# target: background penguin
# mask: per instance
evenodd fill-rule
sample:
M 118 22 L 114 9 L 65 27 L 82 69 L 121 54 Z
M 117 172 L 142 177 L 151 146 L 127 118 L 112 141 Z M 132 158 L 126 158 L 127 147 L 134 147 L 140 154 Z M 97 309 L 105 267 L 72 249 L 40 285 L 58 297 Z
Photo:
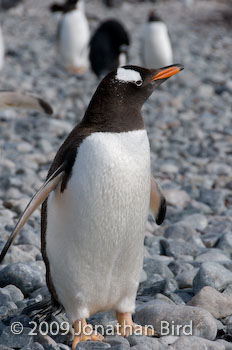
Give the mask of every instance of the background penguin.
M 104 22 L 99 26 L 92 37 L 90 44 L 90 54 L 89 56 L 93 72 L 99 77 L 107 73 L 121 65 L 126 65 L 128 57 L 129 42 L 129 36 L 125 29 L 121 23 L 117 21 L 112 19 Z
M 0 70 L 2 69 L 4 64 L 5 48 L 3 34 L 1 26 L 0 27 Z
M 161 66 L 171 65 L 173 62 L 173 56 L 172 47 L 168 32 L 167 26 L 157 14 L 155 11 L 150 11 L 148 21 L 144 26 L 141 41 L 141 58 L 144 66 L 148 68 L 153 68 L 151 67 L 157 68 Z
M 42 253 L 46 266 L 46 276 L 54 307 L 63 306 L 78 335 L 74 335 L 73 350 L 80 341 L 93 340 L 102 340 L 102 335 L 91 332 L 89 336 L 83 335 L 83 329 L 86 325 L 86 318 L 100 311 L 115 310 L 118 322 L 121 326 L 121 335 L 128 336 L 128 325 L 135 331 L 136 327 L 131 318 L 135 308 L 135 300 L 143 262 L 143 251 L 144 231 L 150 206 L 159 225 L 165 216 L 165 202 L 159 187 L 151 176 L 149 143 L 141 113 L 142 106 L 156 88 L 167 79 L 184 68 L 178 64 L 156 70 L 150 70 L 134 66 L 126 66 L 113 71 L 103 79 L 92 98 L 82 121 L 71 132 L 59 150 L 50 169 L 45 183 L 32 199 L 15 228 L 1 254 L 0 261 L 4 258 L 7 250 L 17 234 L 34 210 L 47 198 L 42 207 Z M 149 336 L 154 333 L 148 331 Z
M 86 17 L 84 11 L 84 2 L 81 0 L 68 0 L 63 4 L 53 4 L 50 8 L 52 12 L 61 12 L 64 14 L 61 18 L 58 26 L 57 41 L 57 49 L 60 63 L 68 70 L 75 73 L 84 73 L 88 69 L 89 63 L 88 57 L 89 53 L 89 46 L 90 34 L 89 25 Z

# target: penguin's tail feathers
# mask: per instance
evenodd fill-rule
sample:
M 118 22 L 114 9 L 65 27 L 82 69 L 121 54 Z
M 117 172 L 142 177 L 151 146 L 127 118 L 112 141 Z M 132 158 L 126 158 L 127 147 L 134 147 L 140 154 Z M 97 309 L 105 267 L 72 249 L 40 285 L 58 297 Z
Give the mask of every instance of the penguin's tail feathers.
M 63 307 L 59 304 L 58 303 L 54 303 L 51 299 L 47 300 L 43 300 L 38 302 L 36 302 L 28 306 L 23 309 L 22 313 L 27 315 L 31 317 L 34 320 L 38 320 L 39 322 L 43 321 L 47 321 L 50 320 L 53 315 L 57 315 L 64 311 Z

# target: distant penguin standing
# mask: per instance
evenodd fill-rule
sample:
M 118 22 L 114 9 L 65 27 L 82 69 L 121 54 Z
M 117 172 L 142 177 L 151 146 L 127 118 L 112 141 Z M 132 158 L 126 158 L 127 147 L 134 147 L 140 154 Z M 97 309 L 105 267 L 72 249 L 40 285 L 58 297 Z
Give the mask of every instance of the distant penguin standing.
M 3 35 L 1 25 L 0 28 L 0 71 L 3 68 L 4 62 L 5 49 Z
M 144 66 L 148 68 L 152 68 L 153 67 L 157 68 L 161 66 L 171 65 L 173 62 L 173 56 L 172 47 L 166 24 L 162 20 L 155 11 L 150 11 L 148 21 L 144 26 L 142 38 L 141 53 L 141 58 Z
M 57 41 L 57 49 L 60 63 L 68 70 L 75 73 L 84 73 L 88 69 L 89 65 L 88 54 L 89 56 L 89 47 L 90 33 L 89 26 L 84 10 L 84 2 L 80 0 L 67 0 L 65 4 L 53 4 L 50 8 L 52 12 L 62 12 L 63 15 L 58 26 Z
M 107 20 L 100 25 L 95 32 L 90 42 L 90 61 L 93 72 L 99 77 L 103 76 L 114 69 L 126 64 L 128 59 L 128 52 L 130 40 L 127 32 L 121 23 L 116 20 Z

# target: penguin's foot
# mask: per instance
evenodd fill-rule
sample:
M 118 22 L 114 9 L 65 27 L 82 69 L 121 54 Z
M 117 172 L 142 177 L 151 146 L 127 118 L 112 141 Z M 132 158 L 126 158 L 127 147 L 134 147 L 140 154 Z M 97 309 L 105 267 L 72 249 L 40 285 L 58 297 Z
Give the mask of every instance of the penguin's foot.
M 81 67 L 69 66 L 68 65 L 67 70 L 71 73 L 79 75 L 84 75 L 82 74 L 86 73 L 87 69 L 86 67 Z
M 137 335 L 156 336 L 158 336 L 158 334 L 153 328 L 146 326 L 141 326 L 134 323 L 132 319 L 132 313 L 122 313 L 116 312 L 116 316 L 118 321 L 119 327 L 119 334 L 122 336 L 127 337 L 133 334 Z
M 92 325 L 88 324 L 87 324 L 85 319 L 81 319 L 74 322 L 74 337 L 72 345 L 72 350 L 76 350 L 76 347 L 78 343 L 88 341 L 88 340 L 95 341 L 102 341 L 104 338 L 101 334 L 94 331 Z

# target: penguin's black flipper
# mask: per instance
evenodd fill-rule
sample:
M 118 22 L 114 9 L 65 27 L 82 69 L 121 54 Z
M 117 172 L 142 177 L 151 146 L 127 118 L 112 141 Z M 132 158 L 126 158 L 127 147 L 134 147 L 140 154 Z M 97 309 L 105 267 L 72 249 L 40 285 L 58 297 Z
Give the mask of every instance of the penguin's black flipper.
M 0 91 L 0 108 L 22 108 L 36 110 L 48 114 L 52 114 L 53 112 L 52 108 L 48 103 L 41 99 L 36 97 L 18 92 L 12 91 Z
M 165 218 L 166 212 L 166 201 L 162 190 L 159 184 L 155 181 L 154 177 L 151 177 L 151 183 L 150 202 L 150 209 L 155 219 L 157 224 L 160 225 L 162 224 Z
M 32 214 L 37 208 L 40 204 L 44 202 L 49 195 L 56 187 L 62 180 L 65 174 L 65 164 L 62 164 L 46 181 L 41 187 L 35 195 L 34 195 L 24 211 L 7 241 L 1 253 L 0 258 L 0 263 L 2 262 L 8 250 L 19 232 Z

